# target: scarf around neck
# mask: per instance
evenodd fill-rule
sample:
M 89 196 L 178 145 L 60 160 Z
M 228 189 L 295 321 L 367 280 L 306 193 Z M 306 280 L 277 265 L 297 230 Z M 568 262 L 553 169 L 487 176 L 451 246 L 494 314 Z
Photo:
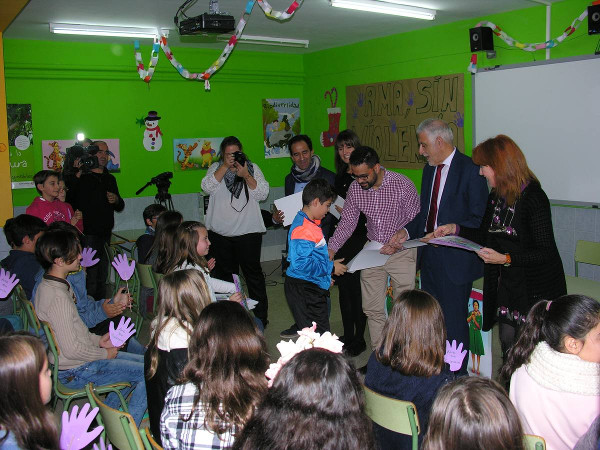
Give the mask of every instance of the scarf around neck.
M 291 169 L 291 173 L 296 182 L 301 183 L 307 183 L 312 180 L 315 176 L 317 172 L 320 167 L 320 159 L 317 155 L 313 155 L 312 158 L 311 164 L 306 170 L 302 171 L 294 164 Z
M 600 395 L 600 364 L 582 360 L 576 355 L 558 352 L 552 349 L 544 340 L 537 345 L 531 355 L 530 360 L 526 365 L 527 373 L 540 385 L 548 389 L 582 395 Z
M 235 198 L 239 198 L 241 191 L 245 184 L 245 182 L 243 178 L 237 176 L 237 174 L 228 169 L 224 177 L 225 183 L 227 188 Z M 247 159 L 247 168 L 250 175 L 254 177 L 254 169 L 253 165 L 249 159 Z M 224 163 L 222 160 L 219 164 L 219 166 Z

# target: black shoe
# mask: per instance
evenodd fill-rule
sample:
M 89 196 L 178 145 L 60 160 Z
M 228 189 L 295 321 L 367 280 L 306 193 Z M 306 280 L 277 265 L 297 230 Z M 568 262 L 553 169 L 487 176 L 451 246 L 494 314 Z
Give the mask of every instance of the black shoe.
M 298 332 L 299 330 L 296 324 L 294 323 L 291 327 L 285 330 L 280 333 L 280 337 L 284 339 L 295 339 L 295 338 L 299 337 Z
M 350 357 L 354 357 L 358 356 L 363 353 L 366 349 L 366 343 L 363 341 L 355 341 L 348 345 L 346 352 Z

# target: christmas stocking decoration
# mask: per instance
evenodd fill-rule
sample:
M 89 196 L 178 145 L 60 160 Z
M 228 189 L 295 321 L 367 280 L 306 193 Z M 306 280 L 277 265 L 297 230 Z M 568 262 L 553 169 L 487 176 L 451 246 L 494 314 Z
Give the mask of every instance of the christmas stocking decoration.
M 329 147 L 333 146 L 336 138 L 339 133 L 339 125 L 341 114 L 341 109 L 336 107 L 338 97 L 337 90 L 334 86 L 330 91 L 325 91 L 324 98 L 330 97 L 331 107 L 327 109 L 329 124 L 329 128 L 327 131 L 323 131 L 320 135 L 320 142 L 323 147 Z M 332 98 L 335 93 L 335 99 Z
M 327 131 L 323 131 L 320 136 L 320 142 L 323 147 L 329 147 L 333 146 L 336 138 L 339 133 L 339 126 L 341 115 L 341 108 L 328 108 L 327 110 L 329 121 L 329 128 Z

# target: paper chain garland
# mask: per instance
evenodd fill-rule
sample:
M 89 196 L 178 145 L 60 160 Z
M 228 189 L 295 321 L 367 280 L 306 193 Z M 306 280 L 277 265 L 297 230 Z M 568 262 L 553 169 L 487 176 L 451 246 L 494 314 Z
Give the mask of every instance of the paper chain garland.
M 522 50 L 531 52 L 544 49 L 556 47 L 557 46 L 564 41 L 564 39 L 573 34 L 588 14 L 587 7 L 565 30 L 561 35 L 556 38 L 540 43 L 531 43 L 525 44 L 518 41 L 509 36 L 499 27 L 493 23 L 488 21 L 479 22 L 475 27 L 485 26 L 490 27 L 495 35 L 504 41 L 508 45 L 512 47 L 513 46 Z M 473 54 L 471 57 L 471 61 L 468 67 L 468 71 L 475 74 L 477 70 L 477 55 Z
M 274 11 L 270 5 L 266 0 L 248 0 L 245 10 L 236 27 L 235 32 L 231 37 L 218 59 L 205 71 L 201 73 L 191 73 L 186 69 L 175 58 L 171 50 L 167 44 L 167 39 L 164 34 L 159 38 L 155 39 L 152 49 L 150 61 L 147 70 L 145 69 L 141 54 L 139 40 L 134 42 L 135 57 L 140 78 L 148 84 L 151 80 L 158 62 L 159 52 L 160 47 L 175 69 L 179 72 L 181 76 L 187 79 L 200 81 L 204 80 L 205 86 L 205 90 L 210 90 L 209 78 L 224 65 L 243 32 L 248 18 L 251 13 L 255 3 L 258 2 L 264 13 L 267 17 L 282 21 L 289 19 L 303 2 L 303 0 L 294 0 L 288 8 L 284 11 Z

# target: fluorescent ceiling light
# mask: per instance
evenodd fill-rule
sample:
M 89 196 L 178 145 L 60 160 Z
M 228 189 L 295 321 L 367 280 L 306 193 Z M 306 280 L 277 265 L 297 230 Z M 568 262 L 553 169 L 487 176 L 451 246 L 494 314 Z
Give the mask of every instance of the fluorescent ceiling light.
M 429 20 L 434 20 L 436 14 L 435 10 L 405 5 L 401 4 L 398 0 L 330 0 L 331 6 L 356 10 L 381 13 L 401 16 Z
M 105 36 L 142 38 L 147 38 L 152 39 L 158 36 L 161 31 L 164 32 L 167 30 L 160 30 L 156 28 L 123 27 L 117 26 L 90 25 L 82 24 L 50 23 L 50 32 L 59 34 L 82 35 Z
M 238 38 L 238 42 L 241 43 L 278 46 L 301 48 L 308 48 L 309 44 L 309 40 L 303 40 L 286 38 L 263 36 L 243 35 Z M 228 42 L 230 38 L 230 35 L 217 35 L 217 41 Z

